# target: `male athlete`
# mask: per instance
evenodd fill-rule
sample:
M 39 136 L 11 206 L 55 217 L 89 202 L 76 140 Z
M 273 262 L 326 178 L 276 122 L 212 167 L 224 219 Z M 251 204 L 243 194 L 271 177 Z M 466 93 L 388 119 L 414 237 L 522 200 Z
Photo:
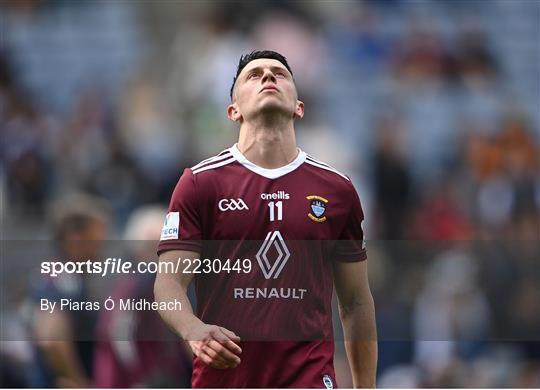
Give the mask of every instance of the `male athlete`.
M 231 103 L 227 109 L 228 118 L 240 124 L 239 143 L 219 154 L 185 170 L 173 193 L 158 250 L 161 262 L 174 262 L 183 259 L 179 273 L 158 273 L 154 289 L 156 302 L 181 300 L 182 311 L 160 311 L 164 321 L 189 343 L 194 354 L 192 387 L 272 387 L 332 388 L 336 386 L 333 364 L 332 314 L 331 299 L 334 285 L 337 292 L 347 354 L 355 387 L 374 387 L 377 355 L 374 306 L 368 283 L 366 257 L 361 226 L 363 215 L 358 196 L 349 178 L 297 148 L 293 121 L 304 116 L 304 103 L 299 101 L 291 69 L 283 56 L 273 51 L 256 51 L 241 57 L 231 90 Z M 186 293 L 188 285 L 194 280 L 198 306 L 194 315 Z

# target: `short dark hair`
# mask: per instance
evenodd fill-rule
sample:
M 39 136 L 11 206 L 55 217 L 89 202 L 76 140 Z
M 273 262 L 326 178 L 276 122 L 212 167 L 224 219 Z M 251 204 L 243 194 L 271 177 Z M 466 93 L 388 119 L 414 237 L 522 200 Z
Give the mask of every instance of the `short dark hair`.
M 105 200 L 83 193 L 74 193 L 62 197 L 51 203 L 48 210 L 48 216 L 53 237 L 57 243 L 62 243 L 66 238 L 68 232 L 83 232 L 89 225 L 95 221 L 107 221 L 110 210 L 109 204 Z
M 261 51 L 252 51 L 251 53 L 243 55 L 240 58 L 237 69 L 236 74 L 234 77 L 232 85 L 230 91 L 230 97 L 232 101 L 234 87 L 238 77 L 241 72 L 248 63 L 254 60 L 262 58 L 274 59 L 282 63 L 292 75 L 293 73 L 288 63 L 286 58 L 281 54 L 277 52 L 269 50 L 263 50 Z

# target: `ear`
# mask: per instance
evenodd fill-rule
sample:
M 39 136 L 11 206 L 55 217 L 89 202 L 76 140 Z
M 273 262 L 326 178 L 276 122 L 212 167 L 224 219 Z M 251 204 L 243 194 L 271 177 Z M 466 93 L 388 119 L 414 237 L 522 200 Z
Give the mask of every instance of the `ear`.
M 227 117 L 232 121 L 236 122 L 240 121 L 241 117 L 242 117 L 238 107 L 237 103 L 231 103 L 227 108 Z
M 298 100 L 296 102 L 296 106 L 293 118 L 303 118 L 304 114 L 304 104 L 302 101 Z

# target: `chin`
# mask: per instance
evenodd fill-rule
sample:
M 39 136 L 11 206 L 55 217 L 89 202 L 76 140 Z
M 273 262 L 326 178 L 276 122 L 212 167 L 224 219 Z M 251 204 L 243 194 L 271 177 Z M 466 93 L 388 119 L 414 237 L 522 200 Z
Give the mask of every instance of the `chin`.
M 258 108 L 259 113 L 270 114 L 284 114 L 286 115 L 293 114 L 293 113 L 288 106 L 287 108 L 282 102 L 275 100 L 271 101 L 269 98 L 268 100 L 262 103 Z

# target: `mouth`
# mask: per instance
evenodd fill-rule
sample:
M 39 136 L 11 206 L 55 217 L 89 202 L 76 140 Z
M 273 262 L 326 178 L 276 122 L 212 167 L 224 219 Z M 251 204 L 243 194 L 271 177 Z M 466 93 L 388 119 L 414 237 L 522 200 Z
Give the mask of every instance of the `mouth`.
M 279 91 L 276 87 L 272 86 L 267 86 L 263 88 L 260 91 L 260 93 L 267 91 L 270 91 L 279 92 Z

